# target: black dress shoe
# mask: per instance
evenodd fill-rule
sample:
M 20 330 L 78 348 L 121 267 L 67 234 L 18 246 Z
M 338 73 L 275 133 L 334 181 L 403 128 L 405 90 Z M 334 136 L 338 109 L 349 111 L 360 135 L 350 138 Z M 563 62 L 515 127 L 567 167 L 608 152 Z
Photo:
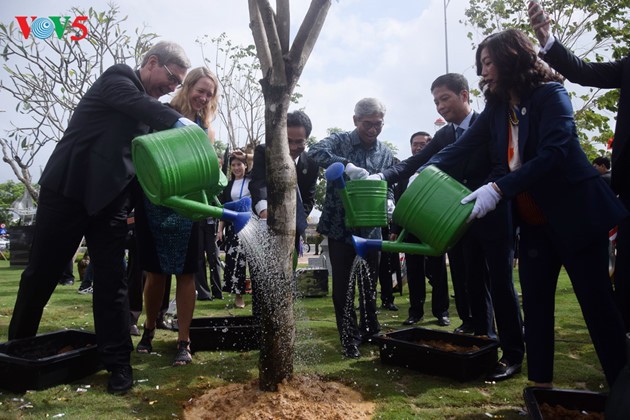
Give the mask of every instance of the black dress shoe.
M 132 369 L 130 365 L 120 365 L 122 366 L 117 366 L 111 370 L 111 373 L 108 382 L 107 391 L 111 394 L 120 395 L 124 394 L 132 388 L 133 382 Z
M 404 322 L 403 320 L 403 325 L 412 325 L 422 321 L 423 319 L 423 317 L 419 317 L 412 315 L 410 315 Z
M 390 311 L 397 311 L 399 310 L 397 306 L 392 302 L 388 303 L 384 303 L 382 304 L 382 308 L 387 310 Z
M 344 347 L 343 351 L 343 355 L 348 358 L 359 358 L 361 355 L 357 345 L 349 345 Z
M 442 316 L 437 318 L 437 324 L 440 326 L 449 326 L 451 323 L 449 318 L 447 317 L 449 316 Z
M 454 330 L 454 333 L 461 334 L 474 334 L 474 329 L 471 325 L 464 323 L 461 324 L 461 325 Z
M 511 364 L 507 359 L 501 359 L 494 368 L 492 372 L 486 377 L 486 381 L 493 381 L 495 382 L 505 380 L 510 378 L 516 374 L 521 372 L 521 363 L 517 363 Z

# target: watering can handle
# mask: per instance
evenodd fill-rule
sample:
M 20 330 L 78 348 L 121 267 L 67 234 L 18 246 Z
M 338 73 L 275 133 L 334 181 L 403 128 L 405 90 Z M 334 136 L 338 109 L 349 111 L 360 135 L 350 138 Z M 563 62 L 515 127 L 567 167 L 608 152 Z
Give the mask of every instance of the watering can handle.
M 345 181 L 343 175 L 344 175 L 345 167 L 343 163 L 339 162 L 335 162 L 328 167 L 325 171 L 325 176 L 327 181 L 332 183 L 336 189 L 345 189 Z

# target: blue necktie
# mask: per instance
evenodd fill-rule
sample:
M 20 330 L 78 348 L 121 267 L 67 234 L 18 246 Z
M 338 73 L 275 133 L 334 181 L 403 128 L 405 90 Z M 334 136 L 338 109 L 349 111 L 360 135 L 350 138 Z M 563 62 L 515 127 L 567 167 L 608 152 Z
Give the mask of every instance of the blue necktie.
M 465 131 L 462 127 L 458 127 L 455 131 L 455 138 L 456 140 L 459 139 L 464 132 Z

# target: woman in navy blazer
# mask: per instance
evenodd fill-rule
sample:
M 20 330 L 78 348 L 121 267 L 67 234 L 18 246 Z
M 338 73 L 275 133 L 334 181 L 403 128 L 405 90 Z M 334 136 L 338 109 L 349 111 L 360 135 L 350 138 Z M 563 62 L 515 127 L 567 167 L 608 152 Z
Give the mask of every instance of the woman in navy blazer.
M 578 141 L 570 98 L 556 76 L 538 57 L 532 44 L 525 34 L 516 30 L 507 30 L 487 37 L 479 46 L 476 55 L 477 72 L 482 78 L 480 85 L 486 100 L 486 107 L 475 122 L 458 141 L 435 156 L 430 162 L 446 171 L 459 160 L 467 158 L 472 151 L 491 141 L 494 168 L 508 173 L 476 190 L 461 202 L 476 201 L 471 218 L 480 218 L 494 209 L 501 199 L 512 199 L 520 232 L 519 275 L 522 289 L 529 379 L 537 385 L 550 387 L 553 380 L 555 291 L 560 270 L 563 264 L 570 278 L 595 348 L 610 386 L 625 363 L 623 322 L 614 304 L 608 269 L 607 232 L 627 215 L 627 211 L 590 164 Z

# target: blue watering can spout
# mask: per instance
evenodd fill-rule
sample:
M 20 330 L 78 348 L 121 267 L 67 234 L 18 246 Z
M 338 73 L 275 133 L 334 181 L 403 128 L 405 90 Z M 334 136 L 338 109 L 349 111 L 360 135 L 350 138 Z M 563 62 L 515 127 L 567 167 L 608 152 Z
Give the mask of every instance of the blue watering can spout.
M 325 171 L 325 176 L 327 181 L 333 183 L 334 187 L 338 190 L 345 189 L 345 183 L 343 175 L 344 175 L 345 167 L 341 162 L 335 162 L 328 167 Z
M 240 232 L 249 221 L 251 218 L 251 197 L 243 197 L 237 201 L 229 202 L 224 204 L 223 212 L 220 218 L 230 222 L 233 224 L 236 233 Z
M 372 250 L 381 251 L 383 241 L 379 239 L 367 239 L 363 238 L 353 235 L 352 237 L 353 245 L 357 254 L 362 258 L 366 258 L 368 252 Z

